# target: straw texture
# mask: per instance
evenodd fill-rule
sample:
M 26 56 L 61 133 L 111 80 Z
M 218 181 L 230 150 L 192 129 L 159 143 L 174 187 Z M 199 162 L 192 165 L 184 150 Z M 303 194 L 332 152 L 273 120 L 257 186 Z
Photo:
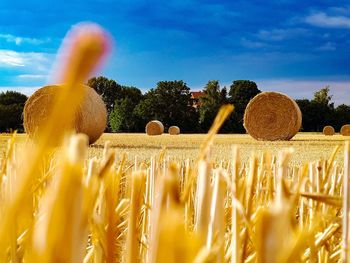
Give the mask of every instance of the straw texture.
M 350 136 L 350 124 L 347 124 L 342 126 L 340 131 L 341 135 L 346 136 Z
M 160 121 L 156 120 L 151 120 L 153 121 L 148 122 L 145 129 L 148 136 L 149 135 L 161 135 L 164 131 L 164 127 L 162 123 Z
M 247 105 L 244 116 L 244 126 L 247 132 L 254 138 L 258 140 L 270 141 L 281 140 L 290 140 L 300 129 L 302 121 L 302 114 L 296 102 L 287 96 L 283 94 L 275 92 L 263 92 L 254 97 Z
M 323 129 L 323 134 L 329 136 L 331 136 L 335 134 L 335 129 L 331 126 L 325 126 Z
M 171 135 L 179 135 L 180 133 L 180 128 L 177 126 L 171 126 L 170 128 L 169 126 L 168 133 Z
M 91 88 L 87 86 L 81 86 L 84 90 L 84 98 L 78 107 L 77 111 L 75 113 L 74 121 L 67 127 L 57 127 L 57 129 L 72 129 L 79 133 L 83 133 L 88 135 L 90 144 L 94 143 L 102 134 L 105 129 L 107 121 L 107 113 L 105 105 L 99 95 Z M 38 90 L 31 96 L 30 96 L 25 105 L 23 115 L 25 130 L 31 138 L 36 138 L 39 136 L 42 129 L 47 122 L 55 102 L 61 90 L 60 85 L 52 85 L 50 86 L 46 86 Z M 56 140 L 52 137 L 52 141 Z

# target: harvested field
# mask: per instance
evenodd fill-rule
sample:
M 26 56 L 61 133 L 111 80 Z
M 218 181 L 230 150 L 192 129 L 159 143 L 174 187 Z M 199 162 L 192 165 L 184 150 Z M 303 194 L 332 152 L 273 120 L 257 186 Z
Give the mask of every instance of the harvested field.
M 288 141 L 264 142 L 255 140 L 248 135 L 242 134 L 216 135 L 212 151 L 213 159 L 222 160 L 231 158 L 231 149 L 234 144 L 240 147 L 242 161 L 247 161 L 252 152 L 262 153 L 264 151 L 271 151 L 272 154 L 277 154 L 281 149 L 292 146 L 295 150 L 291 160 L 291 164 L 301 164 L 306 161 L 315 161 L 321 159 L 328 159 L 335 146 L 340 145 L 341 147 L 336 159 L 340 162 L 342 161 L 342 155 L 343 145 L 346 138 L 340 135 L 336 135 L 331 137 L 326 137 L 320 133 L 298 133 L 292 140 Z M 200 145 L 205 139 L 205 134 L 182 134 L 174 137 L 166 134 L 160 136 L 152 137 L 142 134 L 104 134 L 95 144 L 90 147 L 90 156 L 102 154 L 100 150 L 103 146 L 105 141 L 109 140 L 111 143 L 111 147 L 115 148 L 118 152 L 126 152 L 131 159 L 136 156 L 146 160 L 150 156 L 158 154 L 162 148 L 166 148 L 167 155 L 179 159 L 185 159 L 187 158 L 194 159 L 198 157 Z
M 143 262 L 164 262 L 171 255 L 174 262 L 209 262 L 212 257 L 221 260 L 215 262 L 257 262 L 313 262 L 317 254 L 320 262 L 338 262 L 342 256 L 346 260 L 347 255 L 342 255 L 341 219 L 348 225 L 348 218 L 342 218 L 341 209 L 347 205 L 342 203 L 342 179 L 347 169 L 343 170 L 344 137 L 337 135 L 327 140 L 323 134 L 299 134 L 289 142 L 257 142 L 247 135 L 216 135 L 215 139 L 209 135 L 190 135 L 149 137 L 144 134 L 104 134 L 97 143 L 87 148 L 88 137 L 80 135 L 71 137 L 68 144 L 53 153 L 49 147 L 45 155 L 33 160 L 30 155 L 30 144 L 26 145 L 28 136 L 21 134 L 12 139 L 9 135 L 0 136 L 1 148 L 4 153 L 1 163 L 7 172 L 3 177 L 2 192 L 8 189 L 17 194 L 15 204 L 7 194 L 1 199 L 3 221 L 0 225 L 0 233 L 8 233 L 14 219 L 19 228 L 12 230 L 20 250 L 27 253 L 8 253 L 14 246 L 8 237 L 0 243 L 0 262 L 11 262 L 17 258 L 26 262 L 53 262 L 60 258 L 62 262 L 135 262 L 138 257 Z M 22 241 L 23 236 L 30 242 L 43 240 L 43 251 Z M 67 250 L 67 237 L 74 239 L 72 254 L 60 253 Z M 66 230 L 64 237 L 54 222 L 60 222 Z M 24 176 L 32 162 L 36 164 L 28 177 Z M 208 148 L 203 146 L 213 144 L 210 158 Z M 20 178 L 14 177 L 15 172 L 19 172 Z M 84 229 L 75 236 L 76 230 Z M 184 162 L 188 158 L 196 161 Z M 74 257 L 80 260 L 66 260 Z M 22 192 L 14 192 L 20 187 Z M 350 152 L 348 143 L 346 152 Z M 265 246 L 272 240 L 272 245 Z M 176 253 L 181 249 L 183 254 Z
M 282 149 L 288 147 L 293 147 L 295 150 L 291 160 L 291 164 L 301 164 L 307 161 L 315 161 L 321 159 L 328 159 L 333 150 L 337 145 L 341 146 L 340 150 L 336 156 L 336 160 L 341 163 L 343 158 L 342 154 L 344 142 L 347 138 L 338 134 L 328 138 L 321 133 L 298 133 L 291 141 L 281 141 L 269 142 L 257 141 L 248 135 L 244 134 L 222 134 L 216 135 L 212 151 L 213 158 L 219 160 L 228 160 L 230 157 L 231 149 L 234 144 L 240 147 L 242 161 L 247 161 L 252 152 L 261 153 L 266 150 L 275 155 Z M 205 138 L 205 134 L 181 134 L 177 136 L 172 136 L 168 134 L 164 134 L 160 136 L 149 136 L 145 134 L 115 134 L 105 133 L 97 142 L 90 146 L 89 151 L 89 157 L 102 156 L 103 148 L 106 141 L 110 141 L 110 147 L 114 149 L 119 153 L 127 152 L 129 160 L 133 160 L 135 156 L 144 160 L 149 159 L 150 156 L 159 154 L 164 147 L 168 156 L 177 160 L 194 159 L 198 157 L 200 146 Z M 6 149 L 6 143 L 10 136 L 3 134 L 0 138 L 0 150 Z M 18 139 L 24 142 L 28 136 L 19 133 Z

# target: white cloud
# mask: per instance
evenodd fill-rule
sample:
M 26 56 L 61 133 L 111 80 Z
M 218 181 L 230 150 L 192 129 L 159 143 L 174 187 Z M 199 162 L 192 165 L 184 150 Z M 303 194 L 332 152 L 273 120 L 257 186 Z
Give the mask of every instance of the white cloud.
M 330 16 L 323 12 L 318 12 L 310 15 L 305 18 L 305 22 L 311 25 L 319 27 L 328 28 L 350 28 L 350 18 L 345 16 Z
M 24 60 L 20 53 L 10 50 L 0 50 L 0 67 L 23 67 L 24 65 Z
M 46 80 L 48 77 L 48 75 L 38 74 L 20 74 L 22 75 L 18 75 L 17 77 L 22 79 L 37 80 L 43 80 L 41 79 Z
M 350 6 L 345 7 L 341 6 L 343 7 L 337 6 L 339 7 L 333 7 L 329 8 L 330 11 L 338 14 L 346 15 L 350 15 Z
M 40 88 L 41 87 L 36 87 L 18 86 L 12 86 L 4 87 L 0 86 L 0 92 L 13 91 L 15 91 L 19 92 L 28 96 L 32 95 L 36 90 Z
M 309 99 L 313 98 L 314 92 L 315 92 L 328 85 L 330 86 L 330 94 L 333 95 L 332 101 L 337 105 L 341 104 L 345 104 L 350 105 L 350 80 L 341 80 L 337 81 L 333 80 L 304 80 L 282 79 L 277 80 L 257 80 L 256 82 L 260 90 L 265 91 L 276 91 L 284 93 L 296 99 L 301 99 L 305 98 Z
M 266 45 L 268 44 L 262 42 L 256 41 L 252 41 L 243 37 L 242 39 L 241 37 L 241 45 L 247 48 L 256 49 L 263 48 L 269 45 Z
M 11 43 L 15 43 L 16 45 L 20 45 L 24 43 L 35 45 L 39 45 L 50 41 L 50 39 L 48 38 L 44 39 L 32 38 L 15 36 L 10 34 L 0 34 L 0 39 L 4 39 L 6 42 Z
M 318 51 L 334 51 L 336 50 L 336 46 L 335 44 L 331 42 L 328 42 L 324 44 L 317 48 L 315 49 Z
M 32 72 L 38 71 L 43 72 L 48 72 L 48 67 L 52 64 L 51 59 L 52 55 L 51 54 L 36 52 L 18 52 L 11 50 L 0 50 L 0 68 L 17 68 L 15 67 L 27 68 Z
M 301 28 L 291 28 L 289 29 L 280 29 L 264 30 L 260 30 L 257 35 L 260 39 L 271 41 L 281 41 L 287 39 L 294 38 L 303 35 L 307 34 L 309 31 L 305 29 Z

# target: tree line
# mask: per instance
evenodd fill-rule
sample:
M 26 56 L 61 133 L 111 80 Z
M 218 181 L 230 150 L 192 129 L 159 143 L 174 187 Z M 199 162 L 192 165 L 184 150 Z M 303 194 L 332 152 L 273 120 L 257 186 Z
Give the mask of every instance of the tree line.
M 234 81 L 228 91 L 226 87 L 221 88 L 218 81 L 212 80 L 207 83 L 203 90 L 203 94 L 197 102 L 191 95 L 190 89 L 184 81 L 162 81 L 158 82 L 156 87 L 151 89 L 144 94 L 138 89 L 134 87 L 123 86 L 110 79 L 101 76 L 90 79 L 87 84 L 98 92 L 106 103 L 109 119 L 109 123 L 108 130 L 114 132 L 144 132 L 147 122 L 154 119 L 161 121 L 166 129 L 174 125 L 179 126 L 182 133 L 190 133 L 207 132 L 211 125 L 221 105 L 231 103 L 235 104 L 235 111 L 222 127 L 221 132 L 229 133 L 234 132 L 244 133 L 243 122 L 243 116 L 245 107 L 251 98 L 252 98 L 261 91 L 257 87 L 256 83 L 248 80 L 240 80 Z
M 203 95 L 196 101 L 191 96 L 190 89 L 184 81 L 161 81 L 157 83 L 156 87 L 151 89 L 144 94 L 135 87 L 123 86 L 110 79 L 100 76 L 89 80 L 88 85 L 93 88 L 101 95 L 107 106 L 109 118 L 108 132 L 143 132 L 147 122 L 153 119 L 161 120 L 166 129 L 173 125 L 178 125 L 183 133 L 199 133 L 208 131 L 220 107 L 224 104 L 230 103 L 235 106 L 234 111 L 220 130 L 221 133 L 246 133 L 243 124 L 243 118 L 245 109 L 250 100 L 261 92 L 254 81 L 246 80 L 234 80 L 229 87 L 221 87 L 218 80 L 210 80 L 203 88 Z M 330 94 L 329 85 L 314 93 L 313 99 L 300 99 L 296 101 L 300 108 L 303 115 L 302 131 L 309 132 L 320 132 L 325 125 L 332 125 L 338 132 L 341 126 L 350 123 L 350 106 L 343 104 L 335 107 Z M 193 107 L 196 102 L 198 107 Z
M 193 98 L 190 89 L 183 80 L 167 81 L 159 81 L 155 87 L 143 94 L 137 87 L 120 85 L 114 80 L 99 76 L 88 80 L 87 85 L 95 89 L 102 98 L 106 105 L 108 114 L 108 120 L 107 132 L 144 132 L 147 122 L 154 119 L 161 121 L 166 129 L 173 125 L 179 126 L 182 133 L 204 133 L 208 131 L 220 107 L 224 104 L 231 103 L 236 107 L 234 111 L 221 128 L 220 133 L 245 133 L 243 122 L 244 111 L 250 99 L 261 92 L 255 82 L 248 80 L 236 80 L 228 87 L 221 87 L 218 80 L 211 80 L 205 85 L 199 98 Z M 342 125 L 350 123 L 350 106 L 343 104 L 335 107 L 331 97 L 329 87 L 325 87 L 314 93 L 313 99 L 300 99 L 296 101 L 300 108 L 303 115 L 302 131 L 320 132 L 325 125 L 332 125 L 338 132 Z M 19 92 L 8 91 L 0 93 L 0 132 L 8 132 L 14 130 L 23 131 L 22 111 L 27 97 Z

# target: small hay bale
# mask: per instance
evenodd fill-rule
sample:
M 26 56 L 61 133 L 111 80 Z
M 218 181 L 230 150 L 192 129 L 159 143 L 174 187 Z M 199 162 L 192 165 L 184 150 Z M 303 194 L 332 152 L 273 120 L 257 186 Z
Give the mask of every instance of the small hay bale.
M 251 136 L 257 140 L 271 141 L 280 140 L 290 140 L 300 129 L 302 121 L 302 114 L 297 104 L 294 100 L 283 94 L 275 92 L 262 92 L 253 98 L 247 105 L 244 115 L 244 126 L 246 130 Z
M 71 124 L 71 128 L 75 130 L 78 133 L 85 133 L 89 138 L 89 143 L 92 144 L 102 135 L 106 127 L 107 119 L 107 111 L 104 102 L 94 89 L 84 85 L 85 95 L 75 114 L 74 123 Z M 52 110 L 55 101 L 60 91 L 60 85 L 50 85 L 39 89 L 31 96 L 30 96 L 26 102 L 23 113 L 24 127 L 27 134 L 34 139 L 39 136 L 43 126 L 46 122 Z M 52 142 L 53 145 L 57 145 L 59 142 Z M 57 127 L 59 130 L 61 127 Z M 53 141 L 56 138 L 52 138 Z
M 329 136 L 331 136 L 335 134 L 335 129 L 331 126 L 325 126 L 323 129 L 323 134 Z
M 347 124 L 342 126 L 340 131 L 341 135 L 346 136 L 350 136 L 350 124 Z
M 168 133 L 171 135 L 179 135 L 180 133 L 180 128 L 177 126 L 171 126 L 170 128 L 169 126 Z
M 149 135 L 160 135 L 164 132 L 164 128 L 163 124 L 159 121 L 157 120 L 153 120 L 149 122 L 148 122 L 146 126 L 145 130 L 148 136 Z

